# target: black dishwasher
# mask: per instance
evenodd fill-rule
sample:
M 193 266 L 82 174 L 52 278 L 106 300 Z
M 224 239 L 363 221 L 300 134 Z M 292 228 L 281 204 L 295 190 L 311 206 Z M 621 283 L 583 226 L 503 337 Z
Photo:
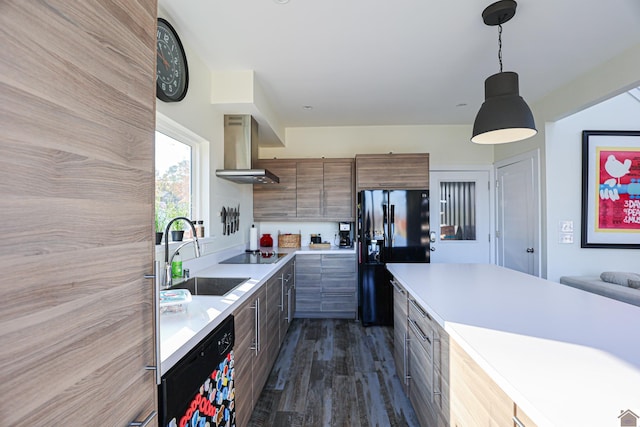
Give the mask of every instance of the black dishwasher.
M 161 427 L 195 427 L 200 426 L 235 427 L 235 394 L 233 377 L 234 363 L 233 353 L 234 337 L 234 317 L 229 316 L 205 338 L 165 374 L 159 387 L 159 419 Z

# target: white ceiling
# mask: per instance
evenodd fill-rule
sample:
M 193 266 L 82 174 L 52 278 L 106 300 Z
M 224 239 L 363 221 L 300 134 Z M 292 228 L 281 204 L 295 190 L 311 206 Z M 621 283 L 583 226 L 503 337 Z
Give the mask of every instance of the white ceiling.
M 182 38 L 213 70 L 253 70 L 280 122 L 285 127 L 369 125 L 471 124 L 484 98 L 484 78 L 499 71 L 497 56 L 497 28 L 484 25 L 480 13 L 492 1 L 468 0 L 451 1 L 415 0 L 291 0 L 285 5 L 272 0 L 159 0 L 160 7 L 167 12 Z M 640 43 L 640 0 L 523 0 L 518 2 L 517 15 L 503 26 L 503 70 L 519 72 L 521 94 L 530 105 L 595 66 Z M 311 110 L 302 109 L 306 105 L 313 106 Z

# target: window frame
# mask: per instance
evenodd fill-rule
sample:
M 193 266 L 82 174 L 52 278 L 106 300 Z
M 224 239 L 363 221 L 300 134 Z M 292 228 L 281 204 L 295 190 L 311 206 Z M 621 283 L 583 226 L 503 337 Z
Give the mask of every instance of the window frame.
M 209 182 L 207 178 L 209 175 L 209 142 L 190 130 L 164 115 L 160 113 L 156 112 L 156 124 L 155 131 L 163 134 L 191 147 L 192 151 L 191 168 L 191 198 L 192 220 L 205 220 L 205 232 L 211 228 L 206 226 L 209 221 Z M 154 154 L 155 152 L 155 132 L 154 134 Z M 154 174 L 155 172 L 155 160 L 154 162 Z

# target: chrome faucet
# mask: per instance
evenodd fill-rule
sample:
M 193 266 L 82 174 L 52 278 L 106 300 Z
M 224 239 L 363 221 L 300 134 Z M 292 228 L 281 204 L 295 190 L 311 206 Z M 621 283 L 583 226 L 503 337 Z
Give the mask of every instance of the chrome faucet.
M 165 288 L 171 287 L 172 285 L 171 263 L 177 252 L 186 245 L 193 242 L 188 241 L 181 244 L 173 253 L 169 258 L 169 250 L 168 239 L 170 227 L 175 221 L 180 220 L 186 221 L 188 223 L 192 230 L 195 257 L 200 257 L 200 249 L 196 231 L 192 221 L 185 217 L 176 217 L 169 221 L 166 227 L 165 234 L 165 280 L 164 282 Z

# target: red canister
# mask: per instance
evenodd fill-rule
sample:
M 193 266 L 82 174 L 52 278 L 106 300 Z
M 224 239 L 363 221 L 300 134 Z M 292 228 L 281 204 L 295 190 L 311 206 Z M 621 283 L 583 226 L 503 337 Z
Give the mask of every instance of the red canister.
M 265 247 L 272 247 L 273 245 L 273 240 L 270 234 L 263 234 L 260 239 L 260 246 Z

